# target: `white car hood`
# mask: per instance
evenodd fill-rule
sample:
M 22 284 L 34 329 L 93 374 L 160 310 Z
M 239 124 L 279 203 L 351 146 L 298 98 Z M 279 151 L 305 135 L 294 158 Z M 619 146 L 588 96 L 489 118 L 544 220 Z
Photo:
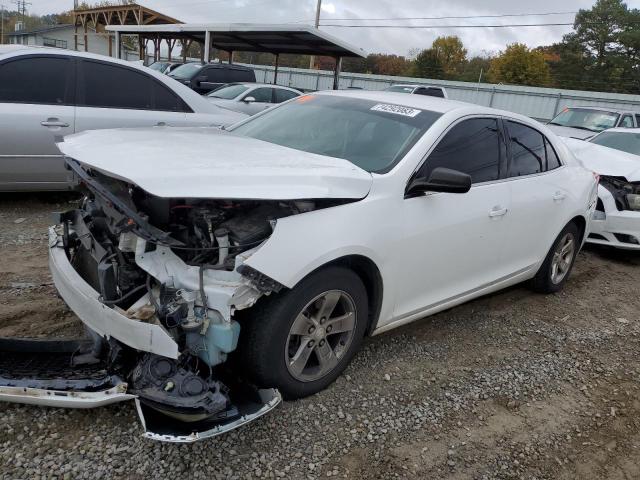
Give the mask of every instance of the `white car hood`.
M 585 167 L 601 175 L 613 176 L 626 178 L 630 182 L 635 182 L 640 181 L 640 156 L 635 155 L 585 141 L 567 138 L 562 138 L 564 142 Z
M 152 195 L 169 198 L 179 197 L 233 199 L 263 199 L 284 200 L 329 198 L 362 199 L 368 194 L 373 180 L 371 174 L 345 160 L 308 153 L 250 138 L 240 136 L 214 128 L 186 128 L 156 127 L 152 128 L 97 130 L 83 132 L 65 137 L 57 146 L 64 155 L 112 176 L 135 184 Z
M 547 124 L 546 126 L 557 135 L 561 137 L 569 138 L 582 139 L 588 139 L 598 134 L 597 132 L 590 131 L 576 128 L 560 126 L 558 125 Z

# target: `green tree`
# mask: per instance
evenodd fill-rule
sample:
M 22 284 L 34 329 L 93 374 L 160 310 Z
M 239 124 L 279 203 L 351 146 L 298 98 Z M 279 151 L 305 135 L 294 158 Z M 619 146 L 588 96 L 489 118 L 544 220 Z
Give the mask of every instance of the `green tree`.
M 444 71 L 443 65 L 438 56 L 436 51 L 432 49 L 425 49 L 419 53 L 413 63 L 413 67 L 411 71 L 412 76 L 424 78 L 439 79 L 445 79 L 447 76 Z
M 501 83 L 521 85 L 540 86 L 545 86 L 549 85 L 551 80 L 549 67 L 542 52 L 534 50 L 530 50 L 526 45 L 515 43 L 508 46 L 506 50 L 497 57 L 492 60 L 488 75 L 489 80 L 494 83 Z

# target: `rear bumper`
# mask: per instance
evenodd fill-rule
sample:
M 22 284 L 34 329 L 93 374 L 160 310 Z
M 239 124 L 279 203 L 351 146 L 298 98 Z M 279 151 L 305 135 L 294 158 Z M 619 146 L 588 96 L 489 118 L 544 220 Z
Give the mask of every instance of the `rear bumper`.
M 132 348 L 172 358 L 177 359 L 179 354 L 178 345 L 164 329 L 158 325 L 131 319 L 100 302 L 99 293 L 78 274 L 71 264 L 62 246 L 62 238 L 56 231 L 54 227 L 49 228 L 49 266 L 54 283 L 61 297 L 85 325 L 103 337 L 108 338 L 112 337 Z

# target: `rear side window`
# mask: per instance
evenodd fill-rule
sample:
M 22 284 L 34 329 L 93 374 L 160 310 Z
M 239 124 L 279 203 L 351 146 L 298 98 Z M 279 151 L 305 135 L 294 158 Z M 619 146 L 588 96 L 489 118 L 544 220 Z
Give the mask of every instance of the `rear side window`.
M 456 170 L 471 175 L 473 183 L 478 183 L 496 180 L 500 177 L 500 169 L 501 157 L 504 151 L 504 143 L 501 137 L 497 119 L 488 118 L 474 118 L 462 122 L 453 127 L 436 147 L 420 170 L 419 175 L 428 178 L 433 170 L 438 167 L 443 167 Z
M 640 127 L 640 114 L 636 114 L 635 116 L 636 118 L 636 122 L 638 127 Z
M 561 163 L 557 154 L 554 148 L 546 137 L 545 138 L 546 155 L 547 161 L 547 170 L 552 170 L 560 167 Z
M 255 82 L 255 74 L 253 70 L 243 70 L 231 69 L 228 70 L 230 79 L 229 82 Z
M 540 173 L 546 170 L 546 162 L 545 139 L 543 135 L 534 129 L 522 124 L 510 121 L 506 121 L 507 125 L 511 144 L 511 149 L 512 155 L 509 174 L 510 177 L 516 177 Z
M 73 104 L 72 95 L 72 62 L 69 58 L 53 57 L 31 57 L 8 61 L 0 66 L 0 102 L 11 103 L 47 104 L 54 105 Z
M 123 67 L 84 60 L 82 64 L 83 78 L 81 91 L 79 99 L 83 106 L 93 107 L 152 110 L 152 99 L 153 85 L 150 77 L 136 71 Z
M 298 96 L 299 95 L 295 92 L 291 91 L 282 89 L 275 89 L 275 103 L 281 103 L 290 99 Z

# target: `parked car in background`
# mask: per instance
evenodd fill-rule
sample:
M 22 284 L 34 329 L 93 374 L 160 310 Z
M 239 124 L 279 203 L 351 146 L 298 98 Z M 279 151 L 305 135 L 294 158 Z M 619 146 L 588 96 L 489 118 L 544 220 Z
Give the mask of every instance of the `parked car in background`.
M 596 107 L 573 107 L 566 108 L 552 120 L 548 123 L 548 127 L 558 135 L 562 137 L 574 138 L 583 140 L 588 139 L 605 130 L 616 127 L 623 128 L 636 128 L 640 126 L 640 111 L 629 111 Z
M 592 143 L 608 147 L 613 149 L 640 156 L 640 128 L 636 129 L 620 128 L 613 129 L 607 130 L 588 140 Z
M 612 129 L 603 132 L 587 142 L 574 139 L 565 139 L 565 142 L 586 167 L 600 175 L 600 183 L 598 191 L 598 201 L 587 242 L 628 250 L 640 250 L 640 129 Z
M 26 47 L 0 50 L 0 191 L 33 190 L 56 190 L 69 188 L 69 173 L 55 144 L 64 136 L 76 132 L 103 128 L 161 126 L 214 126 L 229 125 L 243 119 L 244 115 L 215 106 L 188 88 L 159 73 L 142 66 L 104 56 L 59 49 Z
M 416 94 L 419 95 L 430 96 L 447 99 L 448 95 L 446 89 L 440 86 L 432 86 L 416 84 L 394 84 L 384 90 L 390 92 Z
M 206 64 L 192 63 L 187 63 L 177 68 L 168 75 L 177 80 L 200 94 L 206 94 L 226 84 L 231 83 L 240 82 L 244 83 L 248 82 L 252 83 L 256 81 L 255 74 L 252 68 L 239 65 L 222 63 L 210 63 Z
M 168 74 L 184 63 L 180 62 L 169 62 L 160 61 L 149 64 L 149 68 L 164 74 Z
M 252 115 L 278 104 L 299 96 L 303 93 L 292 88 L 270 84 L 248 83 L 233 83 L 221 87 L 209 93 L 206 97 L 208 100 L 217 105 L 225 108 L 247 114 Z
M 144 420 L 152 439 L 190 441 L 224 432 L 254 419 L 277 404 L 280 394 L 295 399 L 318 392 L 333 382 L 348 365 L 366 335 L 383 332 L 528 279 L 537 292 L 556 292 L 566 284 L 595 207 L 596 176 L 582 167 L 559 138 L 538 122 L 517 114 L 424 96 L 379 92 L 336 91 L 302 96 L 232 126 L 230 130 L 176 129 L 103 130 L 65 137 L 59 146 L 87 189 L 87 199 L 79 208 L 60 217 L 61 224 L 50 229 L 50 263 L 54 282 L 63 298 L 89 328 L 111 341 L 92 350 L 111 357 L 112 378 L 132 379 L 116 391 L 137 396 L 143 418 L 149 411 L 160 431 Z M 230 357 L 238 375 L 260 388 L 250 410 L 237 406 L 247 388 L 221 367 Z M 48 396 L 18 390 L 11 400 L 48 403 Z M 98 402 L 114 397 L 94 391 L 91 398 Z M 175 419 L 194 422 L 174 431 Z M 158 422 L 159 412 L 174 419 Z M 112 360 L 120 354 L 130 362 Z

